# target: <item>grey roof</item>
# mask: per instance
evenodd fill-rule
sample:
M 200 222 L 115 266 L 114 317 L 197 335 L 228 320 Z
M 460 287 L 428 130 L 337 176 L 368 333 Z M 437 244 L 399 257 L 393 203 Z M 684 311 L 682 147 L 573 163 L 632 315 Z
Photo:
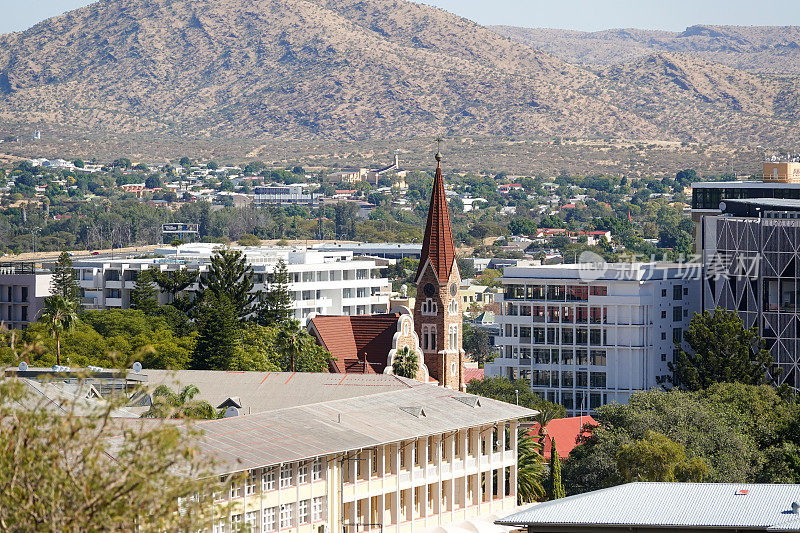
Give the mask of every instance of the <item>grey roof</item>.
M 531 526 L 535 529 L 595 527 L 628 528 L 632 527 L 715 529 L 747 529 L 781 531 L 800 530 L 800 517 L 792 512 L 792 502 L 800 502 L 800 485 L 697 483 L 630 483 L 544 503 L 497 521 L 499 525 Z
M 95 388 L 88 384 L 82 384 L 67 382 L 51 382 L 41 383 L 31 379 L 19 378 L 20 382 L 24 385 L 26 394 L 17 402 L 18 407 L 28 410 L 42 409 L 63 414 L 70 411 L 80 416 L 86 416 L 103 412 L 108 406 L 107 402 L 99 396 Z M 113 408 L 110 413 L 111 418 L 124 418 L 138 416 L 132 410 L 119 408 Z
M 388 392 L 369 393 L 345 399 L 333 400 L 224 419 L 191 423 L 189 427 L 203 431 L 197 442 L 201 452 L 217 462 L 216 473 L 222 474 L 361 449 L 453 431 L 465 428 L 496 423 L 535 415 L 537 411 L 486 398 L 472 406 L 458 399 L 469 395 L 433 385 L 420 384 Z M 362 391 L 367 390 L 370 385 L 363 385 Z
M 199 391 L 195 399 L 204 400 L 217 407 L 230 398 L 235 398 L 240 403 L 243 414 L 253 414 L 259 412 L 322 402 L 376 394 L 384 392 L 405 389 L 415 386 L 418 382 L 390 375 L 337 374 L 325 373 L 237 372 L 188 370 L 174 371 L 145 369 L 140 373 L 146 378 L 143 385 L 151 389 L 163 384 L 176 391 L 188 385 L 196 385 Z
M 769 182 L 757 181 L 721 181 L 717 182 L 696 182 L 692 183 L 692 188 L 697 189 L 701 188 L 712 189 L 738 188 L 759 189 L 774 189 L 778 187 L 786 189 L 800 188 L 800 183 Z

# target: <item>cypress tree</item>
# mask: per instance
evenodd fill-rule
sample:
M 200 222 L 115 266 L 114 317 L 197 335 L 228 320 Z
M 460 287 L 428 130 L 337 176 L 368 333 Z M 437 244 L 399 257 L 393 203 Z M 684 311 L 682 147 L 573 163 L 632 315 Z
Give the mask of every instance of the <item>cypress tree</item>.
M 208 293 L 204 297 L 199 309 L 198 339 L 191 360 L 192 369 L 217 370 L 227 370 L 235 359 L 240 342 L 240 325 L 237 310 L 225 294 Z
M 76 305 L 80 305 L 80 289 L 76 279 L 71 258 L 67 251 L 62 251 L 52 271 L 51 290 L 52 295 L 62 296 L 66 300 Z
M 565 491 L 562 480 L 561 473 L 561 461 L 557 451 L 555 438 L 551 438 L 551 456 L 549 465 L 550 469 L 548 484 L 549 495 L 551 500 L 558 499 L 565 497 Z
M 158 296 L 159 292 L 155 282 L 155 275 L 152 269 L 148 269 L 140 272 L 130 296 L 131 308 L 140 310 L 149 315 L 155 314 L 159 309 Z
M 295 327 L 292 323 L 294 316 L 292 305 L 293 300 L 288 290 L 289 276 L 286 264 L 281 259 L 269 278 L 269 287 L 265 293 L 262 301 L 259 306 L 256 319 L 259 325 L 266 326 L 288 327 L 290 326 Z
M 220 249 L 215 252 L 211 259 L 208 271 L 199 280 L 201 299 L 212 293 L 217 298 L 224 296 L 236 311 L 238 319 L 243 319 L 252 313 L 252 305 L 258 296 L 253 291 L 252 268 L 248 263 L 246 257 L 240 251 L 224 249 Z

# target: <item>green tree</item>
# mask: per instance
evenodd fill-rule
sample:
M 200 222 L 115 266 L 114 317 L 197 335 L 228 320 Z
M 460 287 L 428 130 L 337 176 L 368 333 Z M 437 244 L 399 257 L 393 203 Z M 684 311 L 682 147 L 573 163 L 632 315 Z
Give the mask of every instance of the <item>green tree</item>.
M 256 315 L 256 319 L 257 323 L 263 326 L 267 326 L 288 327 L 294 316 L 294 311 L 292 307 L 293 300 L 288 290 L 289 274 L 285 262 L 280 259 L 272 273 L 268 277 L 268 287 L 262 296 Z
M 191 360 L 192 369 L 229 370 L 236 360 L 240 341 L 240 331 L 239 312 L 234 306 L 226 294 L 218 294 L 210 292 L 204 296 L 199 308 L 198 338 Z
M 510 380 L 504 377 L 486 377 L 482 380 L 471 380 L 467 385 L 467 393 L 486 397 L 513 404 L 517 403 L 517 396 L 519 400 L 518 405 L 540 411 L 546 409 L 554 412 L 554 418 L 561 418 L 566 416 L 566 410 L 562 406 L 545 401 L 530 390 L 529 381 L 524 379 Z
M 208 270 L 200 278 L 199 284 L 200 288 L 200 298 L 204 299 L 209 295 L 215 295 L 218 299 L 224 296 L 236 311 L 237 318 L 241 320 L 249 316 L 252 312 L 252 304 L 260 295 L 253 292 L 252 268 L 247 261 L 246 257 L 241 251 L 224 249 L 217 249 L 211 259 Z
M 320 347 L 312 337 L 305 331 L 299 329 L 295 324 L 295 327 L 284 327 L 279 330 L 277 338 L 277 344 L 281 357 L 281 367 L 282 371 L 317 372 L 327 372 L 329 368 L 330 354 L 324 348 Z
M 42 311 L 39 320 L 47 325 L 49 331 L 56 341 L 56 364 L 61 366 L 61 337 L 65 332 L 69 332 L 73 330 L 78 319 L 76 304 L 59 294 L 44 298 Z
M 261 245 L 261 241 L 258 237 L 253 234 L 243 234 L 238 240 L 239 246 L 255 247 Z
M 154 272 L 155 281 L 162 292 L 166 293 L 169 297 L 169 303 L 174 304 L 179 308 L 185 307 L 184 303 L 179 299 L 179 294 L 197 281 L 199 275 L 198 271 L 192 271 L 185 268 L 179 268 L 178 270 L 158 271 Z
M 12 531 L 180 531 L 210 527 L 203 511 L 204 502 L 193 499 L 193 495 L 224 488 L 212 474 L 213 463 L 199 454 L 193 443 L 198 433 L 192 429 L 183 431 L 169 423 L 154 421 L 148 425 L 125 431 L 112 422 L 111 414 L 129 400 L 126 396 L 97 403 L 95 409 L 87 412 L 85 404 L 62 399 L 59 410 L 47 408 L 47 399 L 35 397 L 17 380 L 4 380 L 0 386 L 0 459 L 0 529 Z M 33 406 L 22 410 L 20 405 Z M 183 502 L 178 513 L 178 501 Z
M 473 326 L 466 322 L 463 325 L 463 348 L 472 361 L 477 362 L 479 367 L 483 368 L 486 362 L 490 362 L 494 359 L 495 355 L 490 345 L 490 340 L 488 331 L 483 328 Z
M 146 178 L 145 183 L 145 187 L 149 189 L 156 189 L 163 188 L 163 182 L 161 178 L 158 174 L 152 174 Z
M 690 349 L 681 349 L 674 362 L 668 365 L 673 374 L 672 381 L 683 389 L 696 390 L 704 389 L 717 382 L 736 382 L 757 385 L 766 382 L 767 372 L 773 369 L 772 358 L 763 341 L 759 336 L 756 326 L 746 330 L 738 313 L 718 308 L 712 312 L 708 310 L 694 316 L 685 334 L 684 338 Z
M 396 352 L 393 361 L 392 367 L 395 375 L 412 379 L 415 379 L 419 368 L 418 358 L 416 353 L 408 347 L 406 346 Z
M 548 487 L 548 495 L 551 500 L 558 499 L 565 497 L 565 490 L 562 482 L 561 469 L 561 461 L 558 454 L 555 438 L 551 438 L 551 456 L 549 466 Z
M 141 271 L 140 270 L 130 297 L 130 308 L 143 311 L 147 315 L 153 315 L 157 313 L 159 309 L 158 296 L 159 292 L 155 281 L 156 277 L 154 269 L 148 269 Z
M 51 290 L 51 295 L 59 295 L 68 301 L 73 303 L 77 306 L 80 302 L 80 289 L 76 279 L 72 261 L 68 252 L 62 251 L 52 271 Z
M 545 478 L 545 469 L 539 447 L 529 435 L 525 429 L 519 429 L 517 437 L 518 459 L 517 482 L 518 500 L 519 504 L 535 502 L 543 500 L 547 494 L 543 482 Z
M 218 418 L 218 413 L 211 404 L 202 400 L 193 400 L 200 391 L 195 385 L 187 385 L 178 393 L 174 391 L 165 385 L 159 385 L 151 394 L 152 403 L 149 409 L 141 415 L 142 418 L 177 419 L 213 419 Z
M 634 442 L 625 444 L 621 447 L 616 456 L 618 469 L 625 482 L 639 481 L 662 482 L 701 482 L 708 472 L 708 465 L 700 458 L 687 458 L 684 446 L 657 432 L 649 431 L 644 438 Z

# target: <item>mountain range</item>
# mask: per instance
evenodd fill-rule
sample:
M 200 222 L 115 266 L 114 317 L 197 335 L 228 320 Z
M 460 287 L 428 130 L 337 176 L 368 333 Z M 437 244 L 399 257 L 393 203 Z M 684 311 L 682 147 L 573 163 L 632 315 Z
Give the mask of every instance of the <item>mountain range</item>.
M 105 0 L 45 21 L 23 32 L 0 36 L 0 128 L 25 127 L 64 132 L 146 133 L 183 136 L 361 140 L 442 135 L 481 135 L 545 137 L 654 139 L 736 144 L 782 144 L 797 137 L 800 96 L 797 74 L 766 72 L 709 55 L 657 48 L 624 56 L 629 61 L 583 60 L 548 49 L 507 29 L 488 28 L 442 10 L 404 0 Z

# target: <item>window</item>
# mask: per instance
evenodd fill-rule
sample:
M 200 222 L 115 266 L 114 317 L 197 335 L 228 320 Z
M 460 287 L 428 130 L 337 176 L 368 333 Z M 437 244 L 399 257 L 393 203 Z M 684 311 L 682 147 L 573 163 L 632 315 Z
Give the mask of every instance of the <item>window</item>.
M 667 289 L 662 289 L 661 294 L 662 297 L 666 297 L 667 295 Z
M 454 350 L 458 347 L 458 324 L 451 324 L 449 327 L 449 349 Z
M 590 350 L 590 364 L 596 366 L 606 366 L 606 352 L 603 350 Z
M 283 529 L 292 527 L 294 524 L 294 504 L 281 504 L 280 507 L 280 528 Z
M 241 528 L 241 524 L 243 520 L 243 516 L 240 512 L 240 514 L 235 514 L 231 516 L 231 519 L 232 531 L 237 531 Z
M 312 522 L 317 522 L 323 520 L 324 507 L 324 497 L 316 497 L 311 500 L 311 518 Z
M 262 476 L 262 492 L 265 492 L 275 490 L 275 469 L 269 469 L 263 471 Z
M 662 353 L 661 356 L 661 361 L 663 362 L 667 360 L 667 355 L 664 353 Z
M 452 315 L 457 315 L 458 313 L 458 303 L 457 299 L 453 299 L 450 301 L 449 308 L 449 314 Z
M 291 486 L 292 484 L 293 471 L 292 464 L 283 464 L 280 468 L 280 482 L 279 484 L 280 488 L 285 488 Z
M 313 461 L 312 465 L 312 469 L 311 478 L 312 482 L 321 480 L 322 478 L 323 466 L 323 462 L 321 458 L 318 458 Z
M 661 313 L 661 317 L 662 319 L 666 319 L 667 315 L 667 311 L 666 310 L 662 310 Z
M 590 287 L 590 295 L 595 296 L 607 296 L 608 292 L 608 290 L 607 286 L 594 286 Z
M 250 496 L 248 495 L 253 495 L 256 491 L 256 487 L 258 476 L 257 470 L 249 470 L 245 485 L 245 495 Z
M 598 373 L 592 372 L 590 379 L 590 384 L 592 388 L 606 388 L 606 373 Z
M 298 524 L 304 524 L 309 523 L 310 519 L 310 500 L 303 500 L 298 503 Z
M 250 511 L 245 514 L 245 522 L 248 527 L 250 531 L 256 531 L 258 516 L 258 511 Z
M 438 314 L 438 306 L 437 302 L 433 301 L 433 300 L 429 298 L 422 302 L 421 311 L 423 315 L 434 316 Z
M 674 286 L 673 287 L 673 300 L 682 300 L 683 292 L 683 287 L 680 285 L 676 285 Z
M 681 321 L 683 317 L 683 310 L 681 306 L 677 306 L 673 308 L 673 320 L 674 322 Z
M 379 462 L 380 460 L 377 448 L 372 450 L 370 455 L 371 461 L 371 473 L 373 476 L 377 476 L 379 468 Z
M 402 444 L 401 442 L 399 451 L 400 459 L 400 467 L 403 468 L 405 467 L 405 460 L 406 452 L 403 442 Z
M 666 332 L 662 332 L 661 335 L 661 340 L 666 340 Z
M 225 533 L 226 527 L 226 519 L 221 519 L 214 523 L 212 530 L 213 533 Z
M 298 484 L 304 484 L 308 482 L 308 464 L 303 464 L 298 467 Z
M 680 328 L 673 328 L 673 341 L 678 343 L 682 342 L 682 329 Z
M 241 497 L 242 495 L 242 487 L 239 483 L 235 483 L 230 486 L 230 497 L 233 498 Z

